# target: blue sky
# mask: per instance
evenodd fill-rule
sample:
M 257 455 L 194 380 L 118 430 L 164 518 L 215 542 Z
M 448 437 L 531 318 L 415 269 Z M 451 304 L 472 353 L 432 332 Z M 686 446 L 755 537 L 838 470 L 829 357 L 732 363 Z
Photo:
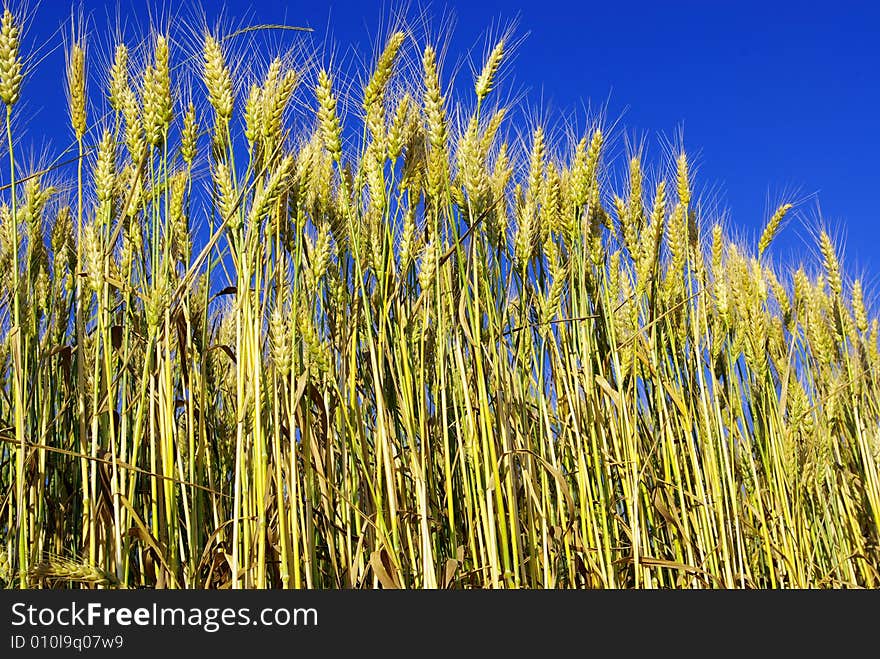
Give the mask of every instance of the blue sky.
M 780 202 L 793 199 L 802 202 L 771 251 L 778 262 L 816 258 L 810 230 L 821 218 L 842 243 L 848 273 L 865 277 L 871 290 L 880 286 L 880 251 L 876 245 L 880 173 L 873 156 L 879 153 L 880 51 L 875 42 L 880 11 L 866 3 L 706 2 L 658 2 L 598 3 L 573 1 L 473 0 L 425 5 L 425 12 L 436 19 L 434 32 L 455 17 L 449 52 L 453 59 L 470 51 L 476 61 L 482 56 L 487 28 L 499 29 L 516 21 L 520 42 L 505 70 L 503 86 L 523 95 L 524 114 L 558 124 L 568 117 L 583 122 L 587 105 L 606 107 L 607 119 L 615 121 L 616 155 L 623 154 L 624 136 L 647 143 L 649 156 L 661 156 L 660 143 L 683 134 L 685 148 L 696 157 L 698 189 L 730 215 L 730 223 L 744 239 L 755 241 L 767 214 Z M 231 19 L 249 17 L 251 23 L 285 23 L 313 27 L 316 44 L 331 43 L 342 60 L 351 46 L 369 54 L 392 4 L 377 1 L 297 2 L 232 0 L 201 3 L 210 21 L 222 10 Z M 29 116 L 35 115 L 43 135 L 31 128 L 28 137 L 38 147 L 47 140 L 56 153 L 70 143 L 63 92 L 58 84 L 64 68 L 59 34 L 51 34 L 70 16 L 67 3 L 47 0 L 31 8 L 36 19 L 27 36 L 28 45 L 43 44 L 44 59 L 26 82 L 24 98 Z M 165 15 L 179 3 L 90 0 L 82 4 L 94 27 L 106 25 L 106 16 L 136 17 L 146 23 L 147 7 L 155 15 Z M 460 77 L 465 85 L 471 83 L 466 64 Z

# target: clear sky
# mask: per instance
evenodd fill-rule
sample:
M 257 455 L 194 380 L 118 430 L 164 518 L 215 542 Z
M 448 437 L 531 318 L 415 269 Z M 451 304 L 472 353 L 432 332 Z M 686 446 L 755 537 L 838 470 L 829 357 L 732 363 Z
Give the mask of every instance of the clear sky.
M 593 2 L 570 0 L 460 0 L 423 6 L 438 29 L 455 17 L 449 55 L 481 57 L 487 28 L 517 23 L 516 35 L 523 37 L 505 71 L 504 85 L 523 94 L 528 117 L 543 116 L 552 124 L 570 116 L 583 121 L 587 104 L 606 107 L 608 120 L 616 121 L 619 157 L 624 135 L 647 142 L 650 155 L 659 156 L 658 139 L 676 139 L 682 129 L 685 148 L 696 157 L 699 190 L 714 200 L 743 238 L 754 241 L 771 207 L 792 198 L 800 201 L 797 215 L 785 228 L 772 250 L 777 261 L 817 257 L 808 227 L 816 227 L 820 215 L 844 247 L 847 272 L 865 277 L 872 294 L 880 288 L 880 249 L 876 244 L 880 171 L 873 157 L 880 152 L 880 48 L 877 44 L 880 11 L 870 3 L 824 2 Z M 250 23 L 285 23 L 313 27 L 315 43 L 332 43 L 342 59 L 351 46 L 368 55 L 392 5 L 381 0 L 285 2 L 278 0 L 201 2 L 210 22 L 222 11 L 231 19 L 248 17 Z M 45 135 L 30 130 L 28 137 L 38 146 L 48 140 L 56 153 L 70 142 L 62 86 L 63 52 L 49 49 L 60 42 L 60 34 L 51 35 L 71 15 L 65 1 L 45 0 L 34 7 L 35 19 L 26 38 L 29 44 L 43 44 L 44 60 L 26 82 L 23 92 L 27 110 Z M 147 24 L 148 7 L 155 16 L 178 12 L 176 1 L 88 0 L 82 5 L 93 26 L 105 26 L 108 15 Z M 470 84 L 467 64 L 460 74 Z

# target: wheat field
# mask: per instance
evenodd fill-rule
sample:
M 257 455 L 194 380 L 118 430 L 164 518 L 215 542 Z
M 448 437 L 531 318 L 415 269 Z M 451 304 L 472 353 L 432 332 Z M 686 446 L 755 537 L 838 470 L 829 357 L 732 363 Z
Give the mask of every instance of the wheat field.
M 98 41 L 76 26 L 65 41 L 64 89 L 75 158 L 63 166 L 29 167 L 16 127 L 27 74 L 22 16 L 5 9 L 0 24 L 0 96 L 6 109 L 0 244 L 0 581 L 6 588 L 827 588 L 880 586 L 880 422 L 878 320 L 870 316 L 863 284 L 849 276 L 827 231 L 817 230 L 817 262 L 773 264 L 773 239 L 795 211 L 787 201 L 768 217 L 758 241 L 734 240 L 695 195 L 690 156 L 680 148 L 660 162 L 647 162 L 638 149 L 617 160 L 608 156 L 609 126 L 599 118 L 575 138 L 521 120 L 497 88 L 512 45 L 502 38 L 458 95 L 433 44 L 406 28 L 388 33 L 364 77 L 290 55 L 244 63 L 232 56 L 230 35 L 201 28 L 178 40 L 155 28 L 136 43 L 115 42 L 102 60 Z

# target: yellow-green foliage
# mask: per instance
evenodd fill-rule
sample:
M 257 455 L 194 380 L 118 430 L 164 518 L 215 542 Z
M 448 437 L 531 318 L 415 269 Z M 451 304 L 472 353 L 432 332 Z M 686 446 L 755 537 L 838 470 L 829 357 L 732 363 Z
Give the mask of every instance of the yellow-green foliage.
M 402 31 L 391 34 L 360 90 L 346 72 L 280 58 L 247 74 L 223 35 L 204 34 L 197 53 L 183 53 L 171 35 L 153 34 L 143 50 L 116 43 L 105 89 L 97 90 L 87 36 L 70 42 L 66 75 L 72 136 L 82 158 L 44 178 L 24 169 L 13 129 L 23 79 L 19 17 L 7 11 L 0 22 L 0 97 L 6 105 L 10 179 L 0 210 L 0 385 L 0 582 L 9 586 L 152 587 L 702 588 L 880 586 L 880 421 L 878 331 L 861 280 L 850 281 L 828 234 L 820 233 L 817 262 L 793 273 L 773 267 L 767 252 L 791 204 L 780 205 L 755 246 L 734 243 L 701 209 L 685 152 L 657 168 L 632 155 L 623 189 L 609 189 L 604 127 L 595 125 L 573 145 L 543 127 L 519 126 L 497 90 L 510 44 L 500 40 L 458 101 L 434 46 Z

